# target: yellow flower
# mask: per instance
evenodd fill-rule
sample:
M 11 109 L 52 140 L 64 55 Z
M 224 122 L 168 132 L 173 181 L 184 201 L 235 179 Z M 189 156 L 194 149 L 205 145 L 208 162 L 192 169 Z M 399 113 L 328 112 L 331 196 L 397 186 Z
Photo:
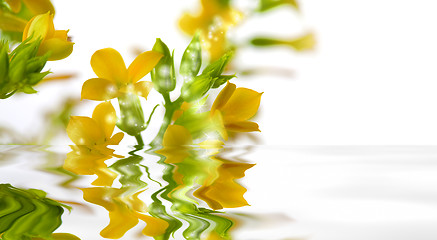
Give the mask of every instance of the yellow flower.
M 137 56 L 127 69 L 123 59 L 119 52 L 111 48 L 107 48 L 96 51 L 91 58 L 91 65 L 93 70 L 98 77 L 87 80 L 83 85 L 81 95 L 82 99 L 87 99 L 100 101 L 112 99 L 126 93 L 133 93 L 146 99 L 152 87 L 152 83 L 147 81 L 137 82 L 151 71 L 163 56 L 162 54 L 154 51 L 147 51 Z
M 255 115 L 259 107 L 262 93 L 259 93 L 253 90 L 245 88 L 236 88 L 236 85 L 228 82 L 227 84 L 219 94 L 213 104 L 210 115 L 215 117 L 218 115 L 227 131 L 242 132 L 260 131 L 257 123 L 249 121 L 248 120 Z M 227 136 L 222 136 L 226 139 L 227 139 Z
M 114 109 L 110 102 L 105 102 L 98 105 L 93 112 L 92 118 L 77 116 L 72 116 L 67 127 L 67 133 L 70 139 L 77 145 L 83 146 L 93 150 L 97 150 L 104 155 L 112 155 L 113 150 L 106 148 L 107 145 L 117 145 L 123 138 L 124 134 L 120 132 L 112 136 L 113 131 L 116 123 L 116 114 Z
M 57 60 L 63 59 L 69 56 L 72 52 L 74 43 L 70 42 L 68 39 L 68 30 L 55 30 L 53 22 L 53 14 L 48 13 L 37 15 L 34 17 L 27 23 L 23 32 L 23 41 L 29 38 L 31 39 L 28 41 L 34 41 L 40 39 L 42 41 L 39 47 L 38 55 L 43 55 L 47 53 L 50 53 L 48 60 L 52 61 Z
M 201 37 L 203 46 L 210 54 L 211 61 L 213 61 L 221 57 L 225 53 L 227 45 L 226 34 L 229 28 L 237 24 L 242 17 L 242 13 L 233 9 L 229 6 L 225 5 L 218 0 L 201 0 L 202 10 L 197 15 L 185 14 L 180 18 L 179 23 L 180 29 L 190 35 L 194 35 L 196 31 L 201 30 Z

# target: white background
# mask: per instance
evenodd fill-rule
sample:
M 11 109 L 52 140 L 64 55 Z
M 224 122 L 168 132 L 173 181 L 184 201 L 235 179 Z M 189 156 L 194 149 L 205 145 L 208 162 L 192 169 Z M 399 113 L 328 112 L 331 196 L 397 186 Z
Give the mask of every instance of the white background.
M 241 49 L 234 62 L 241 70 L 266 66 L 283 68 L 293 72 L 291 77 L 264 74 L 250 77 L 240 77 L 233 82 L 240 86 L 245 86 L 264 93 L 257 121 L 260 125 L 262 142 L 269 145 L 422 145 L 435 144 L 437 140 L 436 81 L 437 36 L 435 26 L 437 19 L 435 2 L 427 0 L 408 1 L 382 0 L 356 1 L 344 0 L 307 0 L 301 1 L 301 12 L 297 13 L 290 8 L 277 9 L 262 16 L 253 16 L 229 34 L 240 44 L 257 33 L 262 33 L 285 37 L 292 37 L 310 31 L 316 33 L 317 45 L 313 52 L 297 53 L 287 48 L 258 49 L 247 47 Z M 196 1 L 160 0 L 125 1 L 101 0 L 71 2 L 58 0 L 54 2 L 57 12 L 54 26 L 59 29 L 69 29 L 75 45 L 74 54 L 62 61 L 49 63 L 48 67 L 55 73 L 68 72 L 79 72 L 78 78 L 68 82 L 47 84 L 36 87 L 40 92 L 35 95 L 17 95 L 7 100 L 0 101 L 0 125 L 10 127 L 25 135 L 36 134 L 41 122 L 42 112 L 55 108 L 65 96 L 79 97 L 82 82 L 95 76 L 88 62 L 93 52 L 101 48 L 112 47 L 121 52 L 128 65 L 133 58 L 132 50 L 136 47 L 150 51 L 156 37 L 160 37 L 172 49 L 176 49 L 176 59 L 180 59 L 182 52 L 190 39 L 177 29 L 177 19 L 184 10 L 195 11 Z M 79 110 L 74 114 L 91 116 L 92 107 L 98 103 L 89 101 L 90 107 Z M 150 102 L 145 102 L 146 111 L 160 101 L 158 94 L 152 94 Z M 254 4 L 250 1 L 237 1 L 241 6 Z M 68 143 L 68 138 L 53 143 Z

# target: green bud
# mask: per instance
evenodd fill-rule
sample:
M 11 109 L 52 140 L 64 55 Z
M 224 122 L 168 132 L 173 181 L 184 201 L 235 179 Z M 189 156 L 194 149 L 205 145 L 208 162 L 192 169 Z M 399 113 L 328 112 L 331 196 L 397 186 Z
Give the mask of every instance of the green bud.
M 164 55 L 152 71 L 151 74 L 151 78 L 155 89 L 162 94 L 167 93 L 173 91 L 176 85 L 176 80 L 174 64 L 173 55 L 171 55 L 169 50 L 167 46 L 158 38 L 156 41 L 154 46 L 152 50 L 158 52 L 162 53 Z
M 233 52 L 231 51 L 226 53 L 221 57 L 221 58 L 210 64 L 202 71 L 202 75 L 206 74 L 212 77 L 213 78 L 219 77 L 223 72 L 226 66 L 229 62 L 233 56 Z
M 199 38 L 199 34 L 197 33 L 193 38 L 192 40 L 186 49 L 183 55 L 180 66 L 180 70 L 179 71 L 181 75 L 187 78 L 189 78 L 193 77 L 197 75 L 200 69 L 202 61 L 201 50 L 201 46 Z
M 220 87 L 220 86 L 228 81 L 233 78 L 237 76 L 234 75 L 222 75 L 216 78 L 212 87 L 212 88 L 216 88 Z
M 1 86 L 7 82 L 8 80 L 9 65 L 8 46 L 6 42 L 2 42 L 1 44 L 0 42 L 0 86 Z
M 134 94 L 128 93 L 124 95 L 119 97 L 118 98 L 120 109 L 120 117 L 117 123 L 118 128 L 130 135 L 135 136 L 139 135 L 142 131 L 146 128 L 144 119 L 144 115 L 139 97 Z
M 45 72 L 41 72 L 31 73 L 27 74 L 27 84 L 31 85 L 35 85 L 41 81 L 46 76 L 51 72 L 47 71 Z
M 214 83 L 214 79 L 207 75 L 203 75 L 203 74 L 196 77 L 191 81 L 185 82 L 182 87 L 181 91 L 181 95 L 184 100 L 184 101 L 189 102 L 196 100 L 200 98 L 207 93 Z
M 27 94 L 33 94 L 38 92 L 30 86 L 28 85 L 27 85 L 23 87 L 22 86 L 21 91 Z
M 26 73 L 39 73 L 44 67 L 47 62 L 48 58 L 49 55 L 47 53 L 46 55 L 39 57 L 35 57 L 31 59 L 27 62 L 26 69 Z

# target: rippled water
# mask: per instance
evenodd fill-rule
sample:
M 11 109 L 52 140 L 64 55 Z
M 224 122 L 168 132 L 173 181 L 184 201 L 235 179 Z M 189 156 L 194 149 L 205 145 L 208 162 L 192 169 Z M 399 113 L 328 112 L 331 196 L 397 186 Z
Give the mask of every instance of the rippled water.
M 109 238 L 132 239 L 159 239 L 283 239 L 334 239 L 339 240 L 384 239 L 437 239 L 435 224 L 437 220 L 437 147 L 299 147 L 255 146 L 215 148 L 169 148 L 156 151 L 150 148 L 116 147 L 113 156 L 100 156 L 78 149 L 73 150 L 68 146 L 29 146 L 1 145 L 0 150 L 0 182 L 20 189 L 39 189 L 47 192 L 47 197 L 72 207 L 71 211 L 66 210 L 62 216 L 62 224 L 55 232 L 71 233 L 83 239 L 100 239 Z

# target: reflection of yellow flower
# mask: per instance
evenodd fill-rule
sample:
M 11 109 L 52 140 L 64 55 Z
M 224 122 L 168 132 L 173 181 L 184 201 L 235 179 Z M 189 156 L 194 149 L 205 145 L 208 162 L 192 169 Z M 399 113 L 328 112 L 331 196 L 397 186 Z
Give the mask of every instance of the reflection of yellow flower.
M 81 97 L 84 99 L 96 100 L 100 101 L 107 100 L 117 97 L 124 93 L 133 93 L 139 96 L 147 97 L 152 87 L 152 83 L 145 81 L 137 82 L 151 71 L 163 56 L 162 54 L 154 51 L 147 51 L 137 56 L 127 69 L 123 59 L 119 52 L 111 48 L 107 48 L 96 51 L 91 58 L 91 65 L 98 78 L 93 78 L 88 80 L 83 84 Z
M 242 15 L 239 11 L 233 9 L 229 6 L 222 3 L 218 0 L 201 0 L 202 10 L 197 15 L 185 14 L 180 18 L 179 25 L 183 31 L 190 35 L 194 35 L 197 30 L 201 30 L 201 35 L 203 46 L 210 54 L 211 60 L 216 60 L 224 54 L 227 42 L 226 39 L 226 33 L 228 29 L 238 23 Z
M 38 51 L 38 55 L 43 55 L 47 53 L 50 53 L 48 60 L 59 60 L 68 57 L 72 52 L 74 43 L 68 41 L 68 35 L 67 37 L 68 30 L 55 30 L 53 22 L 53 15 L 48 12 L 47 13 L 38 15 L 34 17 L 29 21 L 25 27 L 23 34 L 23 41 L 31 37 L 30 41 L 41 39 L 42 41 Z
M 255 115 L 259 107 L 262 93 L 259 93 L 250 89 L 244 88 L 236 88 L 236 85 L 228 82 L 224 89 L 220 93 L 215 100 L 211 109 L 211 115 L 214 116 L 217 114 L 221 116 L 224 126 L 228 131 L 243 132 L 260 131 L 257 123 L 249 121 L 247 120 Z M 226 140 L 228 136 L 224 136 Z
M 124 134 L 120 132 L 112 136 L 116 122 L 116 114 L 114 109 L 110 102 L 105 102 L 98 105 L 93 112 L 92 118 L 77 116 L 72 116 L 67 127 L 67 133 L 71 140 L 77 145 L 81 145 L 88 148 L 100 151 L 105 155 L 111 155 L 112 151 L 108 153 L 107 145 L 117 145 L 123 138 Z
M 84 194 L 84 199 L 89 202 L 102 206 L 109 212 L 110 222 L 108 226 L 103 229 L 100 233 L 102 237 L 114 239 L 120 238 L 129 230 L 137 225 L 140 219 L 148 225 L 141 231 L 148 236 L 158 236 L 164 234 L 168 226 L 166 221 L 146 215 L 147 207 L 138 197 L 138 196 L 142 191 L 136 193 L 132 195 L 123 196 L 123 190 L 114 188 L 102 187 L 96 187 L 83 189 Z
M 246 163 L 234 162 L 224 160 L 216 158 L 213 159 L 222 162 L 217 169 L 217 176 L 208 176 L 207 178 L 200 188 L 193 193 L 194 196 L 205 201 L 212 209 L 232 208 L 241 207 L 249 204 L 247 202 L 243 196 L 247 189 L 236 182 L 234 180 L 245 176 L 244 172 L 255 165 Z

